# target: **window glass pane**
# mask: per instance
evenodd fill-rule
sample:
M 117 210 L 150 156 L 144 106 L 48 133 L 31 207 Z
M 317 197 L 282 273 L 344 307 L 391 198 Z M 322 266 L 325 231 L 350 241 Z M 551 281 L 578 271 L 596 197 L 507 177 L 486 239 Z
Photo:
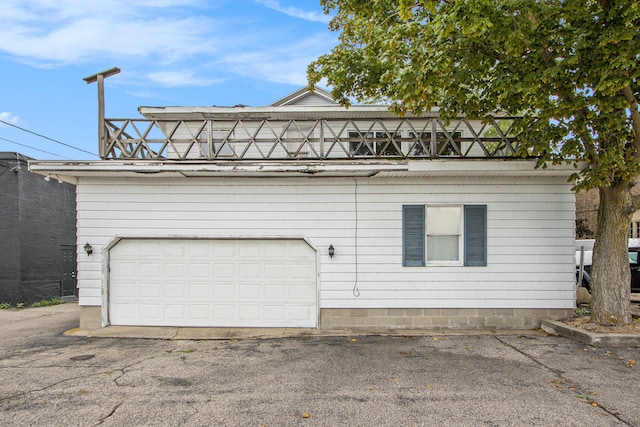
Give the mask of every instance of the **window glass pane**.
M 361 132 L 349 131 L 348 136 L 350 141 L 349 143 L 350 155 L 359 156 L 373 156 L 375 153 L 374 146 L 374 142 L 371 140 L 374 136 L 372 132 Z
M 427 239 L 427 261 L 458 261 L 459 259 L 458 253 L 459 247 L 459 236 L 429 235 Z
M 638 262 L 638 252 L 629 252 L 628 254 L 629 262 L 632 264 L 637 264 Z
M 458 206 L 449 207 L 443 206 L 445 207 L 428 207 L 427 212 L 427 234 L 430 235 L 434 234 L 441 235 L 460 234 L 461 210 Z

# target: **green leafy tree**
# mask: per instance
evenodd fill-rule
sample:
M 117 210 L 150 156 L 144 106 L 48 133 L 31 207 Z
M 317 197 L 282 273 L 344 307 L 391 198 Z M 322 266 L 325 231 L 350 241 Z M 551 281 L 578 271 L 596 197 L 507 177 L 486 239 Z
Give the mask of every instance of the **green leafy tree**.
M 630 274 L 627 256 L 627 232 L 633 211 L 640 206 L 640 200 L 632 196 L 631 189 L 640 171 L 640 113 L 638 109 L 640 62 L 640 1 L 630 0 L 320 0 L 326 12 L 335 14 L 329 28 L 339 32 L 339 43 L 331 52 L 320 57 L 309 66 L 308 75 L 310 87 L 326 78 L 335 98 L 348 107 L 351 98 L 361 102 L 389 102 L 392 110 L 399 114 L 410 111 L 418 114 L 437 106 L 444 119 L 460 114 L 483 118 L 496 111 L 523 113 L 523 119 L 516 122 L 525 154 L 538 156 L 540 165 L 575 162 L 579 167 L 574 177 L 577 190 L 598 188 L 600 196 L 597 236 L 592 269 L 592 320 L 605 326 L 631 323 L 629 299 Z

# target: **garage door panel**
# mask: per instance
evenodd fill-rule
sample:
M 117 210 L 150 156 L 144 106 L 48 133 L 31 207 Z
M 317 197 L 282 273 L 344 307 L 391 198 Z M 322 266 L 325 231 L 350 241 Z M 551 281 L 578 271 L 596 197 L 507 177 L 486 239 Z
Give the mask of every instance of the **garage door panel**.
M 288 289 L 290 289 L 290 296 L 291 300 L 303 302 L 309 302 L 315 299 L 315 290 L 309 288 L 304 286 L 292 286 Z
M 162 307 L 160 303 L 152 304 L 144 303 L 139 305 L 139 315 L 142 321 L 151 321 L 160 322 L 161 318 Z
M 243 261 L 247 262 L 247 264 L 242 266 L 244 268 L 239 268 L 237 274 L 239 278 L 244 279 L 253 279 L 262 278 L 263 274 L 263 266 L 261 263 L 255 264 L 251 262 L 251 259 L 247 258 Z
M 302 320 L 307 318 L 311 315 L 309 307 L 305 305 L 305 306 L 299 305 L 301 306 L 291 306 L 289 309 L 290 320 L 295 321 Z
M 234 322 L 237 317 L 237 309 L 236 305 L 232 304 L 214 304 L 213 309 L 213 320 L 217 323 L 223 324 L 230 323 Z
M 137 242 L 133 242 L 132 246 L 135 248 L 136 252 L 129 256 L 134 256 L 138 258 L 147 258 L 156 259 L 156 260 L 160 257 L 163 247 L 156 244 L 152 241 L 139 241 Z
M 139 274 L 144 277 L 154 277 L 158 278 L 162 277 L 163 267 L 162 263 L 154 262 L 142 262 L 138 264 Z M 130 265 L 132 264 L 128 263 Z
M 276 241 L 274 242 L 270 242 L 264 243 L 263 247 L 264 251 L 264 255 L 266 259 L 282 259 L 288 256 L 288 250 L 289 250 L 287 245 L 283 245 Z
M 272 300 L 281 301 L 285 300 L 289 298 L 287 291 L 288 286 L 281 284 L 276 285 L 264 285 L 264 300 Z
M 212 287 L 207 283 L 190 283 L 186 286 L 188 286 L 188 293 L 187 298 L 192 300 L 203 299 L 208 300 L 212 298 Z
M 189 268 L 188 274 L 190 279 L 205 278 L 211 278 L 211 265 L 207 263 L 189 263 L 188 270 Z
M 208 321 L 212 318 L 211 313 L 212 309 L 210 305 L 206 304 L 188 304 L 188 318 L 192 320 L 204 321 Z
M 233 279 L 237 276 L 236 265 L 222 262 L 217 262 L 213 265 L 214 271 L 214 277 L 215 281 L 227 279 Z
M 213 258 L 217 260 L 234 259 L 238 258 L 236 240 L 224 240 L 222 241 L 217 241 L 213 247 Z
M 186 295 L 187 287 L 184 285 L 173 285 L 165 285 L 164 290 L 164 295 L 166 298 L 177 299 L 184 299 L 188 296 Z
M 239 284 L 239 299 L 244 300 L 254 300 L 263 298 L 262 291 L 262 287 L 258 284 Z
M 279 240 L 151 239 L 145 240 L 123 239 L 110 250 L 110 267 L 109 310 L 111 324 L 130 325 L 252 327 L 316 327 L 317 321 L 316 252 L 301 240 Z
M 167 319 L 182 319 L 185 317 L 187 308 L 184 304 L 166 304 L 165 307 L 164 317 Z
M 155 283 L 144 283 L 139 286 L 139 297 L 142 299 L 163 299 L 164 295 L 162 286 Z
M 314 253 L 307 250 L 308 246 L 307 243 L 301 240 L 295 241 L 290 241 L 288 245 L 288 258 L 293 259 L 303 259 L 310 260 L 315 259 Z
M 237 299 L 238 295 L 237 288 L 235 284 L 214 284 L 214 300 L 228 300 L 232 299 L 233 300 Z
M 137 309 L 138 305 L 131 303 L 120 303 L 111 307 L 110 312 L 111 316 L 113 316 L 124 319 L 133 319 L 137 317 Z
M 238 245 L 239 257 L 245 260 L 261 260 L 263 257 L 263 246 L 261 242 L 254 245 Z
M 124 282 L 120 282 L 120 286 L 111 289 L 110 294 L 111 301 L 116 300 L 122 303 L 126 303 L 127 301 L 131 301 L 138 297 L 138 288 L 136 282 Z
M 288 269 L 286 264 L 278 263 L 280 264 L 266 264 L 264 267 L 264 280 L 280 280 L 288 278 Z
M 289 265 L 289 278 L 296 280 L 303 280 L 307 281 L 315 279 L 315 269 L 311 270 L 309 268 L 309 263 L 304 264 L 293 264 Z
M 264 305 L 264 315 L 265 319 L 272 321 L 280 321 L 284 320 L 288 318 L 287 313 L 287 308 L 282 305 L 277 305 L 273 306 L 269 305 Z
M 258 304 L 238 304 L 238 318 L 243 321 L 250 321 L 248 322 L 255 321 L 260 320 L 262 316 L 263 307 Z M 248 323 L 248 325 L 255 326 L 254 324 Z
M 111 278 L 116 278 L 121 280 L 125 280 L 129 278 L 135 278 L 139 276 L 138 271 L 142 266 L 136 263 L 132 262 L 122 261 L 118 261 L 120 268 L 113 270 L 109 273 Z
M 125 262 L 133 257 L 138 255 L 140 251 L 139 250 L 139 244 L 136 242 L 129 242 L 131 243 L 118 249 L 118 253 L 112 253 L 110 258 L 116 260 Z M 157 257 L 158 248 L 154 247 L 153 250 Z
M 173 258 L 186 258 L 186 250 L 187 242 L 179 240 L 169 241 L 165 242 L 162 246 L 163 250 L 162 251 L 164 257 Z
M 213 257 L 212 249 L 212 245 L 206 240 L 201 241 L 197 240 L 189 243 L 188 247 L 187 247 L 189 259 L 209 259 Z
M 186 267 L 184 263 L 168 263 L 164 265 L 164 276 L 170 278 L 184 278 L 186 271 Z

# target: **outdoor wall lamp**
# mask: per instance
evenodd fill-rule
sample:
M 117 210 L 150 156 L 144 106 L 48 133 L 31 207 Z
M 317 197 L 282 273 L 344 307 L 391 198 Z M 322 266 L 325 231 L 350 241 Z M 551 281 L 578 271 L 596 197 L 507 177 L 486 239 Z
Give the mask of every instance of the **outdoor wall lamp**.
M 91 245 L 88 243 L 86 243 L 83 248 L 87 254 L 87 256 L 89 256 L 93 253 L 93 249 Z
M 44 177 L 44 179 L 46 182 L 50 182 L 51 178 L 51 175 L 48 175 Z M 58 183 L 63 183 L 62 179 L 58 176 L 56 175 L 53 176 L 57 179 Z
M 332 257 L 333 259 L 333 257 L 335 253 L 335 249 L 332 244 L 331 244 L 328 249 L 328 253 L 331 259 Z

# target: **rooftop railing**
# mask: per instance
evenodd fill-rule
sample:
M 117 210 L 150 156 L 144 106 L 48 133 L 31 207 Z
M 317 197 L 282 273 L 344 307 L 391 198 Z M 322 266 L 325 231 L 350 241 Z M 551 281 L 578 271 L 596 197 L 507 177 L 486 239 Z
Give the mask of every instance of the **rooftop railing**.
M 224 160 L 306 160 L 386 158 L 398 159 L 417 158 L 503 158 L 515 156 L 518 149 L 518 139 L 513 130 L 514 117 L 496 117 L 487 122 L 458 118 L 447 123 L 436 117 L 414 118 L 354 119 L 233 119 L 175 120 L 128 119 L 104 119 L 105 134 L 100 144 L 100 158 L 105 159 L 154 159 L 219 161 Z

